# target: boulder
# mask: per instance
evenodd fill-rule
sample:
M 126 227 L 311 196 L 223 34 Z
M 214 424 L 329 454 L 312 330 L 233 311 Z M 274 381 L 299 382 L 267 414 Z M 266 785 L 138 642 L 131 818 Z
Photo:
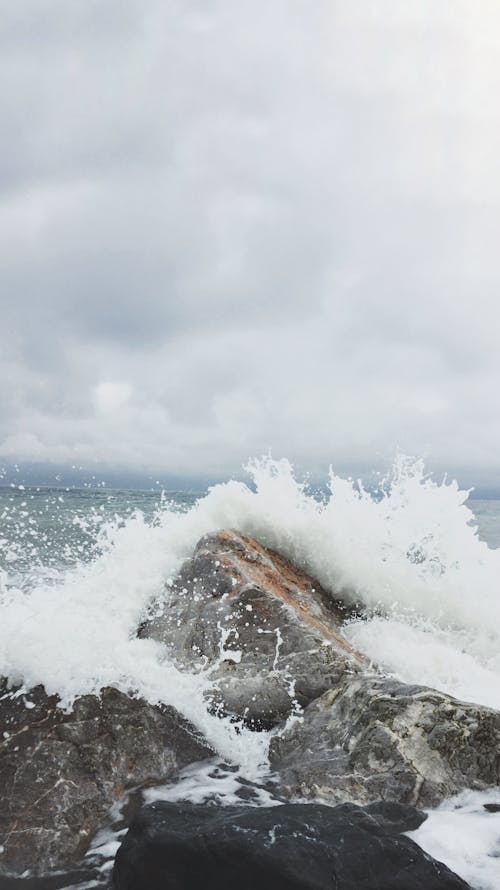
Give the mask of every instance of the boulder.
M 335 808 L 312 804 L 287 804 L 275 807 L 214 807 L 191 804 L 158 802 L 142 809 L 134 820 L 116 856 L 113 877 L 115 890 L 235 890 L 332 890 L 467 890 L 468 885 L 445 866 L 424 853 L 414 842 L 398 833 L 416 828 L 426 818 L 411 807 L 379 804 L 367 809 L 347 804 Z
M 483 789 L 500 784 L 500 712 L 476 705 L 462 702 L 442 693 L 423 687 L 407 685 L 393 680 L 365 675 L 345 680 L 309 706 L 302 718 L 271 741 L 270 756 L 272 767 L 280 774 L 280 790 L 285 796 L 324 800 L 330 802 L 353 801 L 361 803 L 378 799 L 431 807 L 464 789 Z
M 346 615 L 344 607 L 323 590 L 317 582 L 281 556 L 239 532 L 223 530 L 200 539 L 192 558 L 188 560 L 160 603 L 156 603 L 152 612 L 140 628 L 139 635 L 162 642 L 181 669 L 207 671 L 213 682 L 211 694 L 215 710 L 242 718 L 252 729 L 271 728 L 290 715 L 298 704 L 303 707 L 342 680 L 346 675 L 358 672 L 366 663 L 342 635 L 342 624 Z
M 111 807 L 129 789 L 164 780 L 185 766 L 213 753 L 199 737 L 193 727 L 172 708 L 156 707 L 111 688 L 104 688 L 100 697 L 88 695 L 77 699 L 71 712 L 67 713 L 59 708 L 57 696 L 48 696 L 41 685 L 27 693 L 23 688 L 9 689 L 3 680 L 0 685 L 0 787 L 2 791 L 2 807 L 0 811 L 0 876 L 21 874 L 44 875 L 54 870 L 74 866 L 88 848 L 90 840 Z

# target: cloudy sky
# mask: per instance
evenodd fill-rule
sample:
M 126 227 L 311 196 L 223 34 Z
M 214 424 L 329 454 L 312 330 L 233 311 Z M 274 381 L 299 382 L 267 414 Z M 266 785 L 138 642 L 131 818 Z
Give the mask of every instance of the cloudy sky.
M 0 72 L 2 147 L 0 154 L 0 459 L 157 468 L 173 473 L 223 473 L 270 449 L 313 469 L 328 463 L 369 466 L 390 461 L 396 449 L 425 457 L 431 467 L 468 468 L 473 475 L 498 470 L 500 353 L 500 9 L 497 0 L 100 0 L 7 0 L 1 3 Z

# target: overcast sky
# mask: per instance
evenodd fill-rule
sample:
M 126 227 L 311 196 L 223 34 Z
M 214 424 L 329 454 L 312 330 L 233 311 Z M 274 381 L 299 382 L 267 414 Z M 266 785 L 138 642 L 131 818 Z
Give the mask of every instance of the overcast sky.
M 426 457 L 430 466 L 495 471 L 500 451 L 500 6 L 495 0 L 55 0 L 0 0 L 0 104 L 2 145 L 0 155 L 0 460 L 88 463 L 97 460 L 119 467 L 156 467 L 172 473 L 229 472 L 251 456 L 272 450 L 313 469 L 325 463 L 370 465 L 389 461 L 396 449 Z

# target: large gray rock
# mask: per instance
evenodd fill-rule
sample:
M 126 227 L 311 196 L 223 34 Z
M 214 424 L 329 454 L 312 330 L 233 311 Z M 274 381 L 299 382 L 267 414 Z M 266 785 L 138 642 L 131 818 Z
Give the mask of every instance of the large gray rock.
M 296 796 L 333 802 L 353 801 L 361 804 L 378 799 L 421 806 L 434 806 L 444 799 L 466 788 L 481 789 L 500 784 L 500 713 L 481 706 L 465 703 L 433 690 L 376 677 L 363 676 L 347 679 L 308 707 L 300 720 L 271 742 L 270 763 L 280 773 L 283 793 L 290 797 Z
M 141 627 L 138 635 L 162 642 L 181 669 L 208 671 L 213 682 L 212 695 L 215 709 L 244 719 L 248 725 L 256 729 L 273 727 L 293 711 L 295 701 L 304 706 L 338 683 L 348 673 L 357 673 L 366 663 L 343 637 L 341 629 L 345 614 L 342 604 L 336 601 L 312 578 L 254 540 L 237 532 L 224 530 L 204 537 L 198 544 L 192 559 L 187 561 L 163 600 Z
M 22 689 L 8 689 L 5 681 L 0 681 L 0 784 L 2 799 L 0 814 L 0 875 L 45 874 L 54 869 L 70 867 L 77 862 L 88 847 L 94 833 L 113 804 L 129 789 L 164 780 L 185 766 L 214 753 L 200 740 L 193 728 L 171 708 L 155 707 L 110 688 L 103 689 L 101 697 L 85 696 L 77 700 L 70 714 L 57 707 L 58 697 L 47 695 L 41 686 L 25 694 Z

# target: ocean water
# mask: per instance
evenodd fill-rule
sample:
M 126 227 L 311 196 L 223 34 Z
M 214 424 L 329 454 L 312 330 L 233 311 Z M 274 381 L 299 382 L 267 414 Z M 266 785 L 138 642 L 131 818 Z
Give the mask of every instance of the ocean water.
M 110 684 L 177 707 L 205 734 L 224 761 L 238 765 L 240 775 L 258 782 L 266 773 L 269 733 L 251 733 L 207 714 L 204 698 L 207 677 L 179 673 L 155 641 L 136 639 L 136 630 L 150 602 L 161 593 L 204 533 L 223 527 L 236 528 L 284 554 L 318 578 L 327 591 L 359 606 L 360 616 L 346 627 L 346 636 L 385 671 L 408 682 L 423 683 L 465 699 L 500 709 L 500 501 L 474 501 L 452 481 L 436 482 L 426 475 L 422 462 L 400 458 L 376 495 L 331 472 L 327 489 L 318 495 L 296 478 L 288 461 L 259 460 L 248 466 L 248 484 L 233 481 L 213 487 L 204 497 L 180 492 L 37 489 L 16 486 L 0 489 L 0 674 L 28 688 L 38 683 L 60 696 L 64 707 L 70 707 L 75 697 Z M 434 813 L 415 835 L 416 840 L 482 890 L 496 890 L 500 887 L 499 820 L 482 808 L 497 792 L 453 800 Z M 182 785 L 189 799 L 202 799 L 207 792 L 206 777 L 189 775 Z M 218 783 L 231 801 L 231 776 Z M 105 838 L 101 845 L 113 850 L 117 842 Z M 473 846 L 469 859 L 463 853 Z

